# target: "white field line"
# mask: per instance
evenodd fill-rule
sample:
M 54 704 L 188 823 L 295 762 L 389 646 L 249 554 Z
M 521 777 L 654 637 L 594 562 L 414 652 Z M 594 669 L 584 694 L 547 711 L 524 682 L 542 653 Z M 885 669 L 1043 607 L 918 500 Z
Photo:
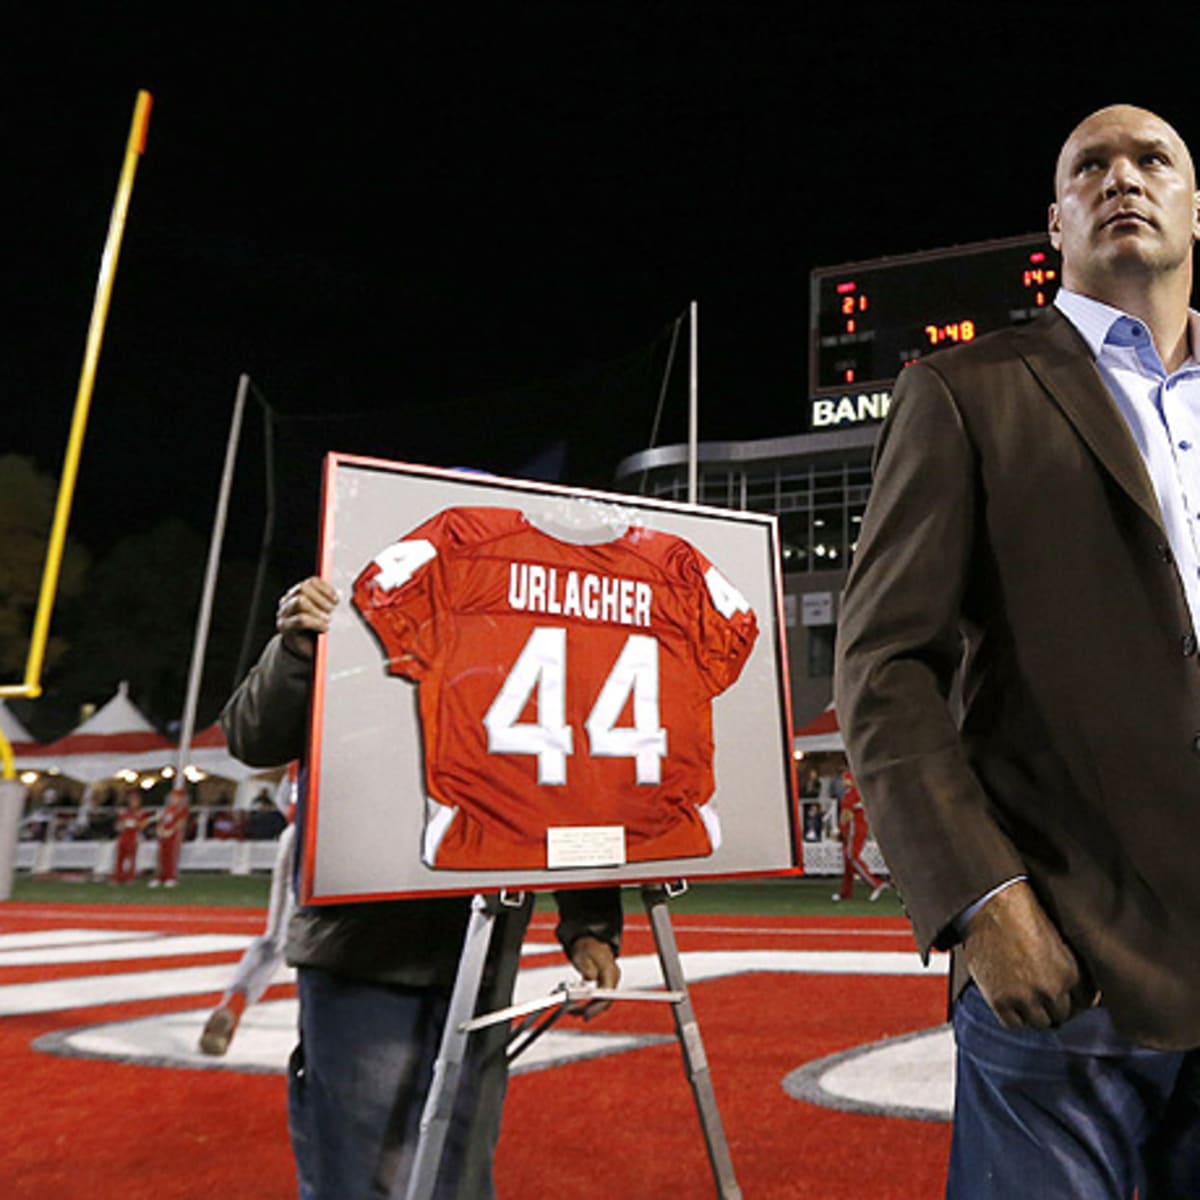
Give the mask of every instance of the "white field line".
M 74 964 L 99 961 L 129 961 L 150 958 L 242 951 L 252 939 L 244 935 L 221 934 L 217 935 L 188 935 L 65 946 L 48 946 L 9 951 L 0 948 L 0 967 Z
M 233 962 L 226 964 L 99 976 L 0 986 L 0 1017 L 21 1015 L 205 993 L 221 993 L 233 978 Z M 295 979 L 291 968 L 280 966 L 272 979 L 272 984 L 289 982 Z
M 22 933 L 0 934 L 0 952 L 55 946 L 69 946 L 97 945 L 158 936 L 150 930 L 134 931 L 88 929 L 71 929 L 41 930 Z

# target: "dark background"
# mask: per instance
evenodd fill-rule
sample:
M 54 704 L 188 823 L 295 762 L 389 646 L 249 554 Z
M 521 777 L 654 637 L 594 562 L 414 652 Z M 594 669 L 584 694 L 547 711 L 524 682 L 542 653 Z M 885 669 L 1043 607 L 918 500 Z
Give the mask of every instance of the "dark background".
M 320 455 L 329 449 L 608 485 L 616 459 L 649 444 L 673 321 L 699 301 L 701 438 L 751 438 L 797 432 L 806 400 L 808 275 L 814 267 L 1041 230 L 1058 146 L 1075 122 L 1100 104 L 1129 100 L 1161 111 L 1187 138 L 1196 131 L 1188 31 L 1126 7 L 531 3 L 495 6 L 343 6 L 318 19 L 281 4 L 251 16 L 160 8 L 145 18 L 71 10 L 12 19 L 4 35 L 5 297 L 0 389 L 7 418 L 0 453 L 28 454 L 48 474 L 60 469 L 107 225 L 137 89 L 154 93 L 147 151 L 138 168 L 72 519 L 72 533 L 100 562 L 121 542 L 173 517 L 207 538 L 238 377 L 246 371 L 259 389 L 247 413 L 227 550 L 243 566 L 231 613 L 245 603 L 247 570 L 260 552 L 265 505 L 265 418 L 272 422 L 278 507 L 268 556 L 272 589 L 312 568 Z M 658 441 L 685 437 L 685 344 L 681 342 Z M 228 651 L 211 696 L 228 691 L 236 655 Z M 192 611 L 178 616 L 189 649 Z

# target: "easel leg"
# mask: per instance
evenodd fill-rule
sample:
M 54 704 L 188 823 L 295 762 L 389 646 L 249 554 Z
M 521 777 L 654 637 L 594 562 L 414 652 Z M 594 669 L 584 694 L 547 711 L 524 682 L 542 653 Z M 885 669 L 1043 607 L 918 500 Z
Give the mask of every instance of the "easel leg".
M 647 885 L 642 888 L 643 901 L 649 918 L 666 987 L 670 990 L 682 993 L 684 998 L 671 1006 L 688 1078 L 693 1094 L 720 1200 L 741 1200 L 742 1194 L 737 1183 L 714 1092 L 708 1063 L 682 969 L 667 906 L 667 892 L 661 885 Z
M 433 1197 L 450 1119 L 454 1106 L 469 1036 L 459 1028 L 474 1015 L 495 920 L 494 903 L 477 894 L 473 900 L 458 971 L 451 997 L 440 1049 L 420 1123 L 420 1135 L 411 1173 L 406 1186 L 399 1179 L 393 1192 L 394 1200 L 429 1200 Z

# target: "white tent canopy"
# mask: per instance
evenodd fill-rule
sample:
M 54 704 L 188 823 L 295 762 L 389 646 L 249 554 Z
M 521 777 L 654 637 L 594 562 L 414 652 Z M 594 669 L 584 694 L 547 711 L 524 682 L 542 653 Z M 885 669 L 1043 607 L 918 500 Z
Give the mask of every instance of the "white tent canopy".
M 223 731 L 219 724 L 213 724 L 195 735 L 187 761 L 208 774 L 239 781 L 254 777 L 277 774 L 277 771 L 250 767 L 234 756 L 230 750 Z
M 795 732 L 792 749 L 797 753 L 844 752 L 845 748 L 835 708 L 831 703 L 827 708 L 805 726 Z
M 106 704 L 69 734 L 48 744 L 24 746 L 14 757 L 17 770 L 55 771 L 85 783 L 94 783 L 109 779 L 125 769 L 149 774 L 177 765 L 179 749 L 175 743 L 158 733 L 129 698 L 127 683 L 121 682 L 117 692 Z M 258 769 L 247 766 L 231 754 L 220 727 L 215 725 L 196 734 L 186 763 L 212 775 L 238 781 L 263 773 Z
M 153 726 L 128 696 L 128 681 L 120 681 L 116 694 L 77 727 L 69 736 L 88 735 L 117 735 L 135 733 L 155 733 Z

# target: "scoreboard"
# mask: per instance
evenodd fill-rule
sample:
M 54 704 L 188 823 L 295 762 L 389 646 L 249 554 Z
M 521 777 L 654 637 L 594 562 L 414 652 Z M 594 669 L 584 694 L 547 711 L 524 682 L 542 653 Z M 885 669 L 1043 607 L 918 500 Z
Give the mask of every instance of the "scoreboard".
M 972 340 L 983 333 L 1027 320 L 1052 303 L 1059 284 L 1060 259 L 1045 234 L 984 242 L 815 270 L 811 273 L 809 391 L 811 399 L 836 397 L 843 404 L 857 396 L 889 388 L 905 364 L 945 345 Z

